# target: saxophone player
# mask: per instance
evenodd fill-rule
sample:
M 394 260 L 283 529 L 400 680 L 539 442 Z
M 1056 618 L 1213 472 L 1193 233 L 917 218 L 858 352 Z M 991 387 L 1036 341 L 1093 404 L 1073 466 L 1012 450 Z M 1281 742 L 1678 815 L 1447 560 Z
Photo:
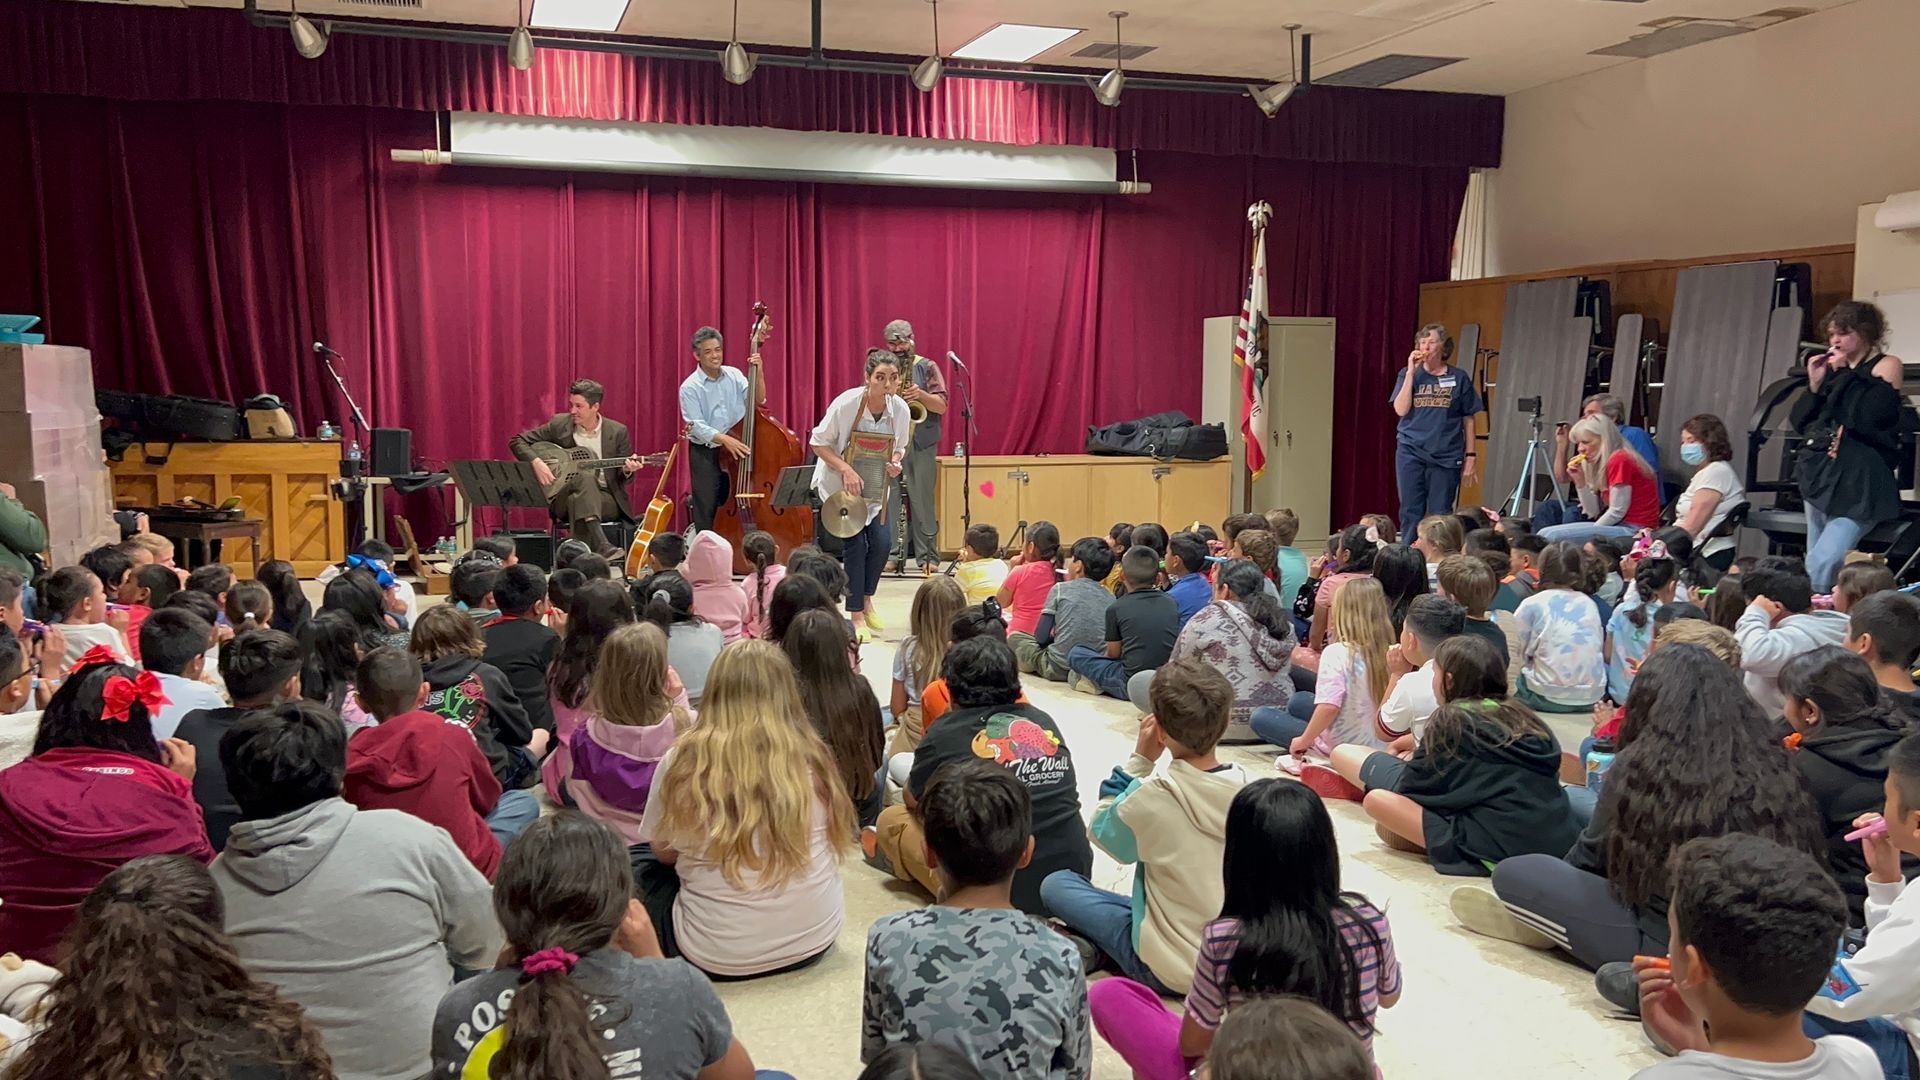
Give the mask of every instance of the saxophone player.
M 900 394 L 918 418 L 903 463 L 907 527 L 900 530 L 891 559 L 898 566 L 904 566 L 909 557 L 916 560 L 923 574 L 931 575 L 938 560 L 937 537 L 938 523 L 935 499 L 936 459 L 942 433 L 942 418 L 948 408 L 948 397 L 943 375 L 935 361 L 916 354 L 913 327 L 904 319 L 895 319 L 886 325 L 883 336 L 889 350 L 899 358 L 903 369 Z

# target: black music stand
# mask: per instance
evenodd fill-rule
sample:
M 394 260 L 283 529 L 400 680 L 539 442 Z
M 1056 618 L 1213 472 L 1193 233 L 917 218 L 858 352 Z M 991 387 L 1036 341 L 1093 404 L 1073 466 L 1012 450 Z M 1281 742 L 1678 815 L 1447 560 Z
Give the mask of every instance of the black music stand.
M 515 508 L 527 508 L 547 511 L 550 503 L 529 462 L 514 460 L 464 460 L 449 462 L 449 469 L 457 486 L 469 505 L 469 518 L 481 507 L 493 507 L 501 512 L 501 531 L 509 531 L 509 511 Z M 549 536 L 557 537 L 553 520 L 549 513 Z
M 808 506 L 812 503 L 814 496 L 812 482 L 814 465 L 790 466 L 782 470 L 778 478 L 772 495 L 770 508 L 779 509 Z

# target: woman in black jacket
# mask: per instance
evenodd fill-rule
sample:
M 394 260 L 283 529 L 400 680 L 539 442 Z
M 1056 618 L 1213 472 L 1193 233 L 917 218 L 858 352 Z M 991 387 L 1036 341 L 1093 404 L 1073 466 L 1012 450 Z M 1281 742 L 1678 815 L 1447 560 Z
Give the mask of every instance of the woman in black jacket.
M 1891 750 L 1909 731 L 1903 718 L 1894 710 L 1865 660 L 1840 646 L 1827 645 L 1795 657 L 1781 670 L 1778 681 L 1785 700 L 1784 715 L 1794 732 L 1785 739 L 1791 762 L 1817 803 L 1826 840 L 1829 868 L 1847 896 L 1853 925 L 1862 925 L 1867 869 L 1860 846 L 1843 839 L 1861 813 L 1878 810 L 1885 801 L 1884 786 Z M 1907 857 L 1910 872 L 1920 868 L 1920 861 Z
M 1900 439 L 1900 359 L 1885 354 L 1880 347 L 1885 335 L 1884 317 L 1873 304 L 1848 301 L 1835 307 L 1823 323 L 1830 345 L 1829 351 L 1808 359 L 1808 392 L 1795 401 L 1790 416 L 1794 429 L 1807 440 L 1799 450 L 1795 474 L 1805 503 L 1807 526 L 1807 562 L 1816 592 L 1827 592 L 1846 555 L 1877 524 L 1897 517 L 1901 506 L 1895 477 Z

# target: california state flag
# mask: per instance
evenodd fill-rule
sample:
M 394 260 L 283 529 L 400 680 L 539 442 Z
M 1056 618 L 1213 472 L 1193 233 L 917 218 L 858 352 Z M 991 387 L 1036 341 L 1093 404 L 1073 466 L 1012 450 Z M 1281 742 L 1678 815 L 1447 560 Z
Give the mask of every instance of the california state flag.
M 1263 201 L 1249 208 L 1249 217 L 1254 227 L 1253 254 L 1249 280 L 1236 328 L 1233 362 L 1241 368 L 1243 418 L 1241 429 L 1245 444 L 1246 465 L 1255 479 L 1263 473 L 1266 461 L 1264 399 L 1267 291 L 1264 232 L 1270 209 Z

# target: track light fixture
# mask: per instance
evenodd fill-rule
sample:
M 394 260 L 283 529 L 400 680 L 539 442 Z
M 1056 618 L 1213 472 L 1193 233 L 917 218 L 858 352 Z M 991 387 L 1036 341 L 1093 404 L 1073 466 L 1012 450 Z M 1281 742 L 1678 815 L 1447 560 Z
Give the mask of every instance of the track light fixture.
M 1129 15 L 1127 11 L 1111 11 L 1107 14 L 1115 21 L 1116 44 L 1115 67 L 1096 80 L 1090 77 L 1086 79 L 1100 104 L 1110 107 L 1118 106 L 1125 84 L 1125 76 L 1120 51 L 1121 47 L 1120 21 Z
M 752 78 L 756 64 L 755 60 L 739 41 L 738 28 L 738 14 L 739 0 L 733 0 L 733 29 L 729 44 L 719 53 L 726 81 L 734 85 L 744 85 Z
M 324 24 L 316 24 L 305 16 L 298 13 L 296 7 L 290 6 L 289 30 L 297 53 L 304 58 L 311 60 L 319 58 L 326 50 L 329 40 L 328 32 Z
M 1297 90 L 1299 83 L 1294 61 L 1296 38 L 1301 25 L 1291 23 L 1284 25 L 1289 34 L 1289 80 L 1275 83 L 1263 88 L 1249 85 L 1247 89 L 1255 104 L 1266 117 L 1272 118 Z
M 914 67 L 911 77 L 914 86 L 922 92 L 931 92 L 944 75 L 944 65 L 939 44 L 938 29 L 938 0 L 928 0 L 932 7 L 933 25 L 933 53 Z
M 509 63 L 515 70 L 528 71 L 533 63 L 535 48 L 530 30 L 523 25 L 516 28 L 509 37 L 507 49 Z

